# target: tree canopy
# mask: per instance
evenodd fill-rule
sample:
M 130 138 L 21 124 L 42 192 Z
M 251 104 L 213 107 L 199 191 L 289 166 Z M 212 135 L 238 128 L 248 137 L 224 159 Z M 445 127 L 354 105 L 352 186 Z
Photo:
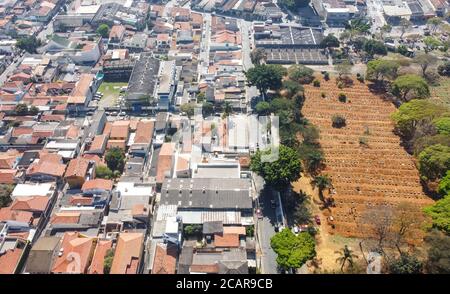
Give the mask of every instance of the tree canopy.
M 27 105 L 23 103 L 20 103 L 16 105 L 15 110 L 16 114 L 20 116 L 23 116 L 28 114 L 28 107 Z
M 450 236 L 447 235 L 437 230 L 433 230 L 430 234 L 425 237 L 425 241 L 429 247 L 428 252 L 428 256 L 426 266 L 427 273 L 434 274 L 450 274 Z
M 280 89 L 282 85 L 282 77 L 286 74 L 286 70 L 282 66 L 278 65 L 269 65 L 264 64 L 260 65 L 257 65 L 246 72 L 246 76 L 248 81 L 251 86 L 256 86 L 265 99 L 268 89 L 276 90 Z
M 410 100 L 410 95 L 413 98 L 425 98 L 429 96 L 430 92 L 428 84 L 423 78 L 417 75 L 413 74 L 405 74 L 397 77 L 392 86 L 392 93 L 400 98 L 404 101 Z
M 264 156 L 272 155 L 270 150 L 260 151 L 258 150 L 251 158 L 251 162 L 250 167 L 252 171 L 262 176 L 267 183 L 278 188 L 284 188 L 291 184 L 290 183 L 299 179 L 302 166 L 296 151 L 289 147 L 283 145 L 279 145 L 279 149 L 278 158 L 272 162 L 264 162 Z
M 392 60 L 378 59 L 368 61 L 367 66 L 366 76 L 367 80 L 382 81 L 385 79 L 393 80 L 397 77 L 397 73 L 399 66 L 398 62 Z
M 108 249 L 105 255 L 103 266 L 103 270 L 104 274 L 109 274 L 111 269 L 114 257 L 114 253 L 115 253 L 113 249 Z
M 438 133 L 441 134 L 446 135 L 450 135 L 450 117 L 446 116 L 444 117 L 440 117 L 434 120 L 433 123 L 433 124 L 436 128 Z
M 185 103 L 180 106 L 180 110 L 185 113 L 190 118 L 194 115 L 195 109 L 195 104 L 193 103 Z
M 438 188 L 438 192 L 443 196 L 449 195 L 450 193 L 450 170 L 448 171 L 447 171 L 445 176 L 440 180 Z
M 437 145 L 432 145 L 426 148 L 420 153 L 418 157 L 419 161 L 419 169 L 422 179 L 428 181 L 433 181 L 442 178 L 449 169 L 450 171 L 450 147 L 439 144 L 435 144 Z
M 395 274 L 419 274 L 421 273 L 423 268 L 423 264 L 414 256 L 406 253 L 402 253 L 399 258 L 398 258 L 394 260 L 389 263 L 389 269 L 390 273 Z
M 6 184 L 0 184 L 0 208 L 5 207 L 7 207 L 12 201 L 11 197 L 10 196 L 14 188 L 14 185 Z
M 107 166 L 103 165 L 98 165 L 95 170 L 95 174 L 96 178 L 109 179 L 110 179 L 113 177 L 113 173 Z
M 279 3 L 284 6 L 288 9 L 294 11 L 299 8 L 308 6 L 310 1 L 311 0 L 280 0 Z
M 279 266 L 285 269 L 290 269 L 297 268 L 301 267 L 304 263 L 316 256 L 315 247 L 315 241 L 313 237 L 307 232 L 303 232 L 295 236 L 293 232 L 289 228 L 285 228 L 280 232 L 274 235 L 271 239 L 271 246 L 273 250 L 277 253 L 277 262 Z
M 324 48 L 336 48 L 340 46 L 340 43 L 337 37 L 336 38 L 333 34 L 329 34 L 321 41 L 320 45 Z
M 373 57 L 375 54 L 380 55 L 387 55 L 387 48 L 384 44 L 383 42 L 377 40 L 371 39 L 367 40 L 366 40 L 363 45 L 363 50 L 371 57 Z
M 267 55 L 264 49 L 260 48 L 255 48 L 250 54 L 251 61 L 253 64 L 258 65 L 262 64 L 263 61 L 266 61 L 267 57 Z
M 424 212 L 432 218 L 432 224 L 434 228 L 444 231 L 446 234 L 450 234 L 450 195 L 446 195 L 443 199 L 438 200 L 435 204 L 424 208 Z
M 122 172 L 124 167 L 125 161 L 125 156 L 124 152 L 121 148 L 115 147 L 113 147 L 106 153 L 105 158 L 108 168 L 113 171 L 117 171 Z
M 110 28 L 109 27 L 107 24 L 100 24 L 96 31 L 97 35 L 98 34 L 104 38 L 107 38 L 108 37 Z
M 414 62 L 420 66 L 422 71 L 422 76 L 426 77 L 426 71 L 428 68 L 430 66 L 436 63 L 438 59 L 437 58 L 437 57 L 430 53 L 419 53 L 414 56 Z
M 269 103 L 265 101 L 261 101 L 256 105 L 255 109 L 259 116 L 260 115 L 268 115 L 270 112 L 271 107 Z
M 288 68 L 287 73 L 289 78 L 293 81 L 297 82 L 301 84 L 307 84 L 311 83 L 314 79 L 314 71 L 310 68 L 307 67 L 303 65 L 293 65 Z
M 42 44 L 41 40 L 37 39 L 36 36 L 32 35 L 33 36 L 22 37 L 17 40 L 16 46 L 21 49 L 26 51 L 29 53 L 37 53 L 36 49 L 42 45 Z

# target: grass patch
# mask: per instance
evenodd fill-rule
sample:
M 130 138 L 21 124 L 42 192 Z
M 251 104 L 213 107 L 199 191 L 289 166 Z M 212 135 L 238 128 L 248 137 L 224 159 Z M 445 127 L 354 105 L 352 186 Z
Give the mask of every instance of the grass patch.
M 450 78 L 441 78 L 439 81 L 439 85 L 430 87 L 431 93 L 431 97 L 430 99 L 434 102 L 441 105 L 450 106 L 450 94 L 449 96 L 450 90 Z
M 117 103 L 116 102 L 120 94 L 120 88 L 128 85 L 128 83 L 122 82 L 103 82 L 98 89 L 98 93 L 99 92 L 103 93 L 102 101 L 106 99 L 111 100 L 111 104 Z

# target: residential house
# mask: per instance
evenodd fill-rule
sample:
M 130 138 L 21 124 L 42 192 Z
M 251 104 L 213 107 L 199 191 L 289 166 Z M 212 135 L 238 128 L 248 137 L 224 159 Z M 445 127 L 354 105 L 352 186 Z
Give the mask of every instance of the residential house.
M 141 261 L 143 253 L 144 243 L 144 234 L 140 233 L 126 233 L 124 232 L 119 234 L 118 240 L 112 265 L 110 272 L 112 274 L 138 274 L 141 266 Z

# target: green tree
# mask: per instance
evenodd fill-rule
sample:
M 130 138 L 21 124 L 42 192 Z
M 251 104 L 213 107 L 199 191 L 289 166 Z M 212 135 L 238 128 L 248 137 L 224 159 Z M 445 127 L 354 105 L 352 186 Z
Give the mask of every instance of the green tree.
M 115 253 L 113 249 L 108 249 L 105 255 L 104 261 L 103 264 L 103 270 L 104 274 L 109 274 L 111 269 L 114 258 L 114 253 Z
M 329 34 L 321 41 L 320 46 L 324 48 L 337 48 L 340 46 L 340 42 L 339 42 L 338 38 L 336 38 L 333 34 Z
M 30 108 L 29 113 L 31 115 L 37 115 L 39 112 L 39 108 L 35 107 L 37 106 L 32 105 Z
M 113 177 L 113 173 L 107 166 L 103 165 L 100 165 L 96 167 L 95 172 L 96 178 L 109 179 L 110 179 Z
M 305 7 L 309 5 L 310 0 L 280 0 L 280 4 L 290 10 L 294 12 L 296 12 L 296 9 L 303 7 Z
M 307 232 L 303 232 L 295 236 L 293 232 L 290 229 L 286 228 L 280 232 L 274 235 L 271 239 L 271 246 L 273 250 L 277 253 L 277 263 L 281 268 L 288 269 L 293 269 L 301 267 L 305 263 L 316 256 L 315 247 L 315 241 L 313 237 Z
M 442 114 L 446 109 L 433 103 L 427 100 L 422 100 L 414 99 L 410 101 L 405 103 L 404 103 L 399 107 L 397 111 L 392 114 L 392 118 L 396 124 L 396 128 L 404 138 L 410 138 L 413 136 L 416 126 L 422 121 L 431 120 L 437 117 Z
M 368 34 L 370 31 L 371 26 L 369 22 L 366 19 L 362 18 L 357 18 L 349 21 L 345 26 L 345 28 L 348 33 L 350 42 L 353 42 L 353 39 L 355 36 Z
M 407 74 L 397 77 L 393 83 L 392 88 L 392 93 L 404 101 L 410 100 L 409 95 L 413 96 L 413 98 L 427 98 L 430 94 L 429 87 L 426 81 L 422 77 L 412 74 Z
M 255 65 L 260 65 L 266 61 L 267 59 L 267 55 L 264 49 L 260 48 L 255 48 L 250 54 L 251 62 Z
M 203 117 L 207 117 L 213 114 L 214 114 L 215 109 L 213 104 L 210 102 L 204 102 L 202 105 L 202 113 Z
M 392 26 L 388 24 L 383 25 L 380 29 L 380 37 L 382 41 L 384 38 L 384 34 L 386 33 L 390 33 L 392 30 Z
M 450 193 L 450 170 L 448 171 L 447 171 L 445 176 L 440 180 L 438 188 L 438 192 L 443 196 L 449 195 Z
M 431 26 L 430 27 L 432 32 L 436 32 L 436 31 L 443 23 L 442 19 L 439 17 L 434 17 L 429 19 L 428 18 L 427 25 Z
M 114 172 L 117 171 L 122 172 L 124 167 L 125 161 L 125 156 L 124 152 L 121 148 L 116 147 L 109 149 L 108 152 L 107 151 L 105 158 L 108 168 Z
M 335 252 L 335 253 L 341 255 L 335 261 L 341 265 L 341 272 L 344 272 L 344 267 L 347 262 L 351 266 L 349 267 L 353 267 L 355 258 L 358 258 L 358 256 L 354 254 L 352 250 L 346 245 L 340 250 Z
M 322 202 L 324 202 L 323 193 L 324 190 L 330 188 L 331 188 L 332 184 L 331 185 L 331 180 L 328 175 L 319 175 L 314 178 L 311 183 L 316 187 L 318 188 L 319 192 L 319 196 Z
M 28 114 L 28 106 L 26 104 L 20 103 L 16 105 L 15 110 L 16 114 L 20 116 L 24 116 Z
M 185 113 L 190 118 L 194 115 L 195 109 L 195 104 L 193 103 L 186 103 L 180 106 L 180 110 Z
M 447 234 L 450 234 L 450 195 L 446 195 L 443 199 L 438 200 L 437 202 L 430 206 L 424 208 L 424 212 L 432 218 L 432 226 L 437 229 L 441 230 Z
M 403 38 L 403 36 L 407 31 L 411 29 L 412 24 L 409 20 L 402 18 L 399 24 L 401 33 L 400 38 Z
M 287 72 L 288 76 L 292 81 L 297 82 L 303 84 L 307 84 L 311 83 L 314 79 L 314 71 L 311 69 L 303 65 L 293 65 L 288 68 Z
M 429 248 L 427 253 L 427 261 L 425 266 L 427 273 L 434 274 L 450 274 L 450 236 L 447 235 L 437 230 L 433 230 L 430 234 L 425 237 L 425 241 Z
M 12 192 L 14 189 L 14 185 L 8 184 L 0 184 L 0 208 L 9 206 L 12 201 L 11 197 L 10 197 Z
M 409 54 L 408 47 L 404 45 L 399 45 L 397 48 L 397 52 L 402 55 L 405 56 L 407 56 Z
M 37 36 L 33 35 L 32 36 L 24 37 L 19 38 L 17 41 L 16 46 L 21 49 L 33 54 L 33 53 L 37 53 L 37 48 L 39 48 L 42 44 L 40 40 L 35 37 Z
M 348 60 L 344 60 L 343 62 L 338 63 L 334 65 L 334 69 L 338 72 L 339 78 L 340 79 L 344 76 L 345 76 L 351 73 L 351 70 L 353 66 Z
M 366 79 L 374 81 L 379 81 L 383 82 L 385 78 L 391 80 L 396 78 L 399 65 L 396 61 L 380 59 L 376 59 L 368 62 L 367 64 Z
M 438 47 L 443 45 L 443 44 L 440 40 L 436 38 L 431 36 L 426 36 L 428 37 L 423 38 L 423 42 L 424 42 L 428 49 L 433 50 L 437 49 Z
M 109 35 L 109 31 L 110 29 L 108 25 L 106 24 L 102 24 L 97 28 L 96 32 L 97 34 L 104 38 L 107 38 Z
M 418 274 L 422 273 L 423 265 L 415 256 L 407 254 L 408 253 L 402 253 L 398 259 L 395 259 L 389 263 L 389 270 L 391 274 Z
M 269 89 L 276 90 L 280 89 L 282 85 L 282 80 L 283 76 L 286 72 L 282 66 L 278 65 L 269 65 L 264 64 L 260 65 L 257 65 L 249 70 L 245 73 L 248 81 L 250 85 L 257 87 L 264 99 L 266 98 L 267 92 Z
M 419 154 L 419 171 L 423 180 L 428 181 L 433 181 L 442 178 L 449 169 L 450 171 L 450 147 L 438 144 L 427 147 Z
M 197 97 L 197 103 L 201 103 L 205 101 L 204 100 L 206 99 L 206 97 L 204 92 L 200 92 L 197 96 L 196 99 Z
M 437 61 L 438 60 L 437 57 L 429 53 L 419 53 L 414 56 L 414 62 L 420 66 L 422 71 L 422 76 L 425 77 L 426 77 L 426 71 L 430 65 L 431 66 L 434 65 Z
M 224 109 L 223 116 L 224 118 L 229 116 L 229 115 L 233 113 L 233 109 L 231 103 L 229 101 L 225 101 L 224 105 Z
M 291 80 L 284 80 L 282 83 L 282 88 L 287 91 L 288 95 L 289 99 L 290 98 L 297 94 L 303 94 L 303 90 L 304 90 L 303 86 L 298 82 Z
M 346 124 L 346 118 L 344 116 L 340 115 L 333 115 L 331 119 L 332 123 L 332 126 L 335 128 L 341 128 L 345 126 Z
M 202 236 L 203 228 L 201 224 L 191 224 L 193 225 L 188 225 L 184 226 L 184 234 L 189 237 L 197 237 L 197 238 Z
M 450 61 L 447 61 L 442 64 L 438 66 L 438 71 L 439 75 L 444 76 L 450 76 Z
M 255 108 L 255 109 L 259 116 L 260 115 L 268 115 L 270 112 L 270 105 L 269 103 L 265 101 L 262 101 L 258 103 L 257 104 Z
M 377 40 L 372 39 L 366 40 L 363 45 L 363 49 L 372 59 L 375 54 L 380 55 L 387 55 L 387 48 L 384 44 L 383 42 Z
M 434 120 L 433 123 L 433 124 L 436 128 L 438 133 L 441 134 L 446 135 L 450 135 L 450 117 L 446 116 L 445 117 L 441 117 Z
M 250 169 L 263 177 L 267 184 L 275 186 L 277 188 L 285 188 L 289 186 L 291 182 L 293 182 L 299 179 L 302 170 L 302 166 L 296 151 L 291 148 L 280 144 L 278 155 L 276 161 L 268 162 L 265 160 L 277 154 L 271 154 L 271 150 L 262 151 L 258 150 L 251 158 Z

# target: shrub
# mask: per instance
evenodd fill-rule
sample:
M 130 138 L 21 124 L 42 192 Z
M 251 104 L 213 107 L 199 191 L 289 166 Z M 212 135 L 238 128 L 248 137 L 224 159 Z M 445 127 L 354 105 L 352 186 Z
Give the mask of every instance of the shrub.
M 313 86 L 316 87 L 320 87 L 320 81 L 318 80 L 314 80 L 313 82 Z
M 346 124 L 346 118 L 341 115 L 333 115 L 332 118 L 332 126 L 336 128 L 340 128 L 345 126 Z
M 324 92 L 322 92 L 321 95 L 322 98 L 326 98 L 326 93 Z
M 324 72 L 323 77 L 324 75 L 324 80 L 326 81 L 330 80 L 330 76 L 328 72 Z
M 366 137 L 360 137 L 359 140 L 359 144 L 361 145 L 368 146 L 368 141 Z
M 339 93 L 338 98 L 339 101 L 343 103 L 345 103 L 347 100 L 347 96 L 343 93 Z
M 359 74 L 359 76 L 357 76 L 357 80 L 362 83 L 364 83 L 365 79 L 364 76 Z

